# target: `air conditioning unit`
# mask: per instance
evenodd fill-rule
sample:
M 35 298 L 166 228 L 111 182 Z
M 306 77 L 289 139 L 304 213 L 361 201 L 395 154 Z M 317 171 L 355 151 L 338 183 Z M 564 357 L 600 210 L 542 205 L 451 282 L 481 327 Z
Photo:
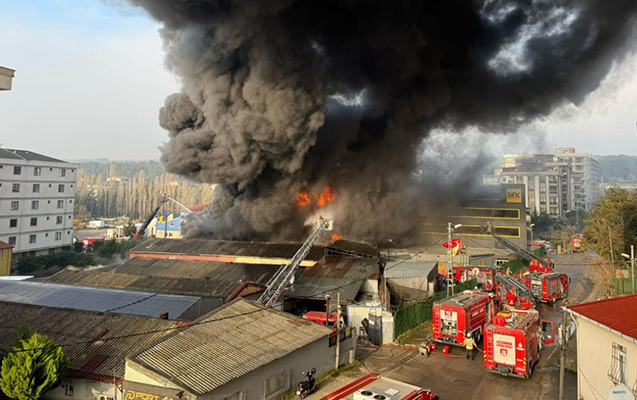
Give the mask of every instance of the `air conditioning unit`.
M 359 390 L 354 393 L 353 400 L 387 400 L 387 397 L 381 394 L 378 394 L 368 390 L 362 389 L 360 390 Z

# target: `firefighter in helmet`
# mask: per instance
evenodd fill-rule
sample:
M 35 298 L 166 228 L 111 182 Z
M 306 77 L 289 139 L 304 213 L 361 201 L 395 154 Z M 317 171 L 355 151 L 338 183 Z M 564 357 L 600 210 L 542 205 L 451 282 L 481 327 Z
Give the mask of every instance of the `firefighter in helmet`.
M 469 359 L 473 360 L 475 356 L 475 341 L 472 336 L 468 331 L 465 331 L 464 345 L 466 349 L 466 359 L 469 360 Z

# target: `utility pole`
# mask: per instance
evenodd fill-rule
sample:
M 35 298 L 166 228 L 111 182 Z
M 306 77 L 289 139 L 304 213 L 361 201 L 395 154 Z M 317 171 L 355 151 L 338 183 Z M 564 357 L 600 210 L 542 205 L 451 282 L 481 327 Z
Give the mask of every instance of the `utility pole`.
M 341 333 L 340 324 L 341 313 L 340 298 L 340 292 L 337 292 L 337 307 L 336 330 L 336 347 L 335 364 L 335 368 L 337 371 L 339 367 L 340 349 L 340 337 Z
M 447 274 L 447 297 L 453 295 L 453 283 L 452 260 L 452 249 L 451 245 L 452 237 L 452 225 L 450 221 L 448 225 L 447 256 L 448 254 L 447 261 L 447 266 L 446 270 Z
M 632 284 L 632 292 L 634 295 L 635 291 L 635 279 L 634 260 L 634 245 L 631 245 L 631 264 Z
M 558 400 L 564 400 L 564 390 L 565 370 L 566 354 L 568 347 L 567 332 L 568 312 L 566 309 L 567 301 L 562 308 L 562 319 L 560 328 L 558 331 L 559 336 L 560 354 L 560 366 L 559 387 L 559 391 Z

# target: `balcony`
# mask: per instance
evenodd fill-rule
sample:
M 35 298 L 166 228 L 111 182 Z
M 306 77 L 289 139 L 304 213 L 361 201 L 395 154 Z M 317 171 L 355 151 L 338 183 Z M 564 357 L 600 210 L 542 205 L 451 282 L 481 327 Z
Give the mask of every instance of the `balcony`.
M 14 76 L 14 70 L 4 67 L 0 67 L 0 90 L 11 90 L 12 86 L 12 80 Z

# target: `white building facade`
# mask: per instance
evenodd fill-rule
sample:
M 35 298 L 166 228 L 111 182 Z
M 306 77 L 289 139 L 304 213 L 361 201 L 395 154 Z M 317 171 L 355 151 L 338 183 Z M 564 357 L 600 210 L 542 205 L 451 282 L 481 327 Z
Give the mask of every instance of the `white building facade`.
M 600 176 L 598 162 L 589 153 L 576 153 L 574 148 L 555 148 L 555 157 L 560 161 L 564 161 L 569 162 L 572 168 L 572 180 L 571 187 L 572 195 L 571 197 L 574 209 L 582 209 L 590 211 L 595 203 L 599 200 L 599 194 Z
M 14 260 L 26 255 L 33 256 L 55 252 L 72 245 L 73 233 L 73 212 L 75 204 L 76 177 L 78 165 L 28 151 L 0 148 L 0 240 L 14 246 Z

